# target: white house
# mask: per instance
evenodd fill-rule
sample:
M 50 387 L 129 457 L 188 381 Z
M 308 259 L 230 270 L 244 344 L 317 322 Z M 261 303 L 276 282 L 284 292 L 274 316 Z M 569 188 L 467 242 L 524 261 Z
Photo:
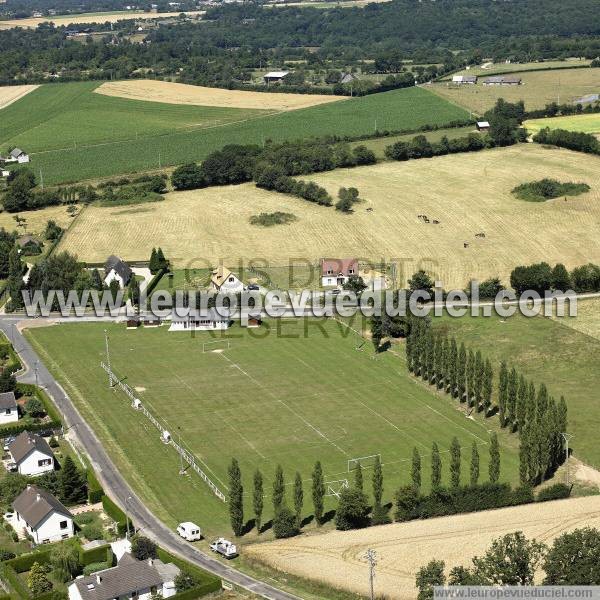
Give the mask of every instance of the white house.
M 14 441 L 9 445 L 9 453 L 10 453 L 19 473 L 28 476 L 37 476 L 49 471 L 53 471 L 55 466 L 53 451 L 43 437 L 24 431 L 16 437 Z
M 14 392 L 6 392 L 4 393 L 0 393 L 0 425 L 18 421 L 19 417 L 17 404 Z
M 130 554 L 125 552 L 118 561 L 117 566 L 97 572 L 89 576 L 76 579 L 68 588 L 68 594 L 69 600 L 107 600 L 122 599 L 149 600 L 152 595 L 160 595 L 164 598 L 174 596 L 176 592 L 174 581 L 180 571 L 178 567 L 172 563 L 164 563 L 158 559 L 143 561 L 139 561 Z
M 333 258 L 325 258 L 321 260 L 321 280 L 322 286 L 337 286 L 345 284 L 351 276 L 358 276 L 359 272 L 359 267 L 358 260 L 354 258 L 337 259 Z
M 224 330 L 229 328 L 231 322 L 230 318 L 219 314 L 214 308 L 194 311 L 190 310 L 188 314 L 180 316 L 173 312 L 171 325 L 168 331 L 203 331 Z
M 104 282 L 108 287 L 112 281 L 117 281 L 120 287 L 122 288 L 128 285 L 133 274 L 132 270 L 127 263 L 120 258 L 114 255 L 110 255 L 105 264 L 105 277 Z
M 243 291 L 244 285 L 238 277 L 228 269 L 221 265 L 212 271 L 211 276 L 211 288 L 216 291 L 222 293 L 229 293 L 234 294 Z
M 26 489 L 15 499 L 12 505 L 15 515 L 14 526 L 16 530 L 20 529 L 30 536 L 36 544 L 48 543 L 74 537 L 73 515 L 55 497 L 46 491 L 34 485 L 28 485 Z
M 30 163 L 30 159 L 29 155 L 19 148 L 14 148 L 8 155 L 7 162 Z

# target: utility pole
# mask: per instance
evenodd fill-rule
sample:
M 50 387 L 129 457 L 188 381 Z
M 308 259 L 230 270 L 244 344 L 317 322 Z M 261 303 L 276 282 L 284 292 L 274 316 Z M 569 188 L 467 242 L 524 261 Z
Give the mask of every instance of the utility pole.
M 377 563 L 376 556 L 377 556 L 375 551 L 371 549 L 368 549 L 365 556 L 369 564 L 369 574 L 370 596 L 370 600 L 375 600 L 374 589 L 375 567 Z
M 36 360 L 34 368 L 35 380 L 35 384 L 37 388 L 38 385 L 38 367 L 39 361 Z
M 125 505 L 126 525 L 126 539 L 129 539 L 130 524 L 128 510 L 128 503 L 130 499 L 131 501 L 131 496 L 128 496 L 125 500 Z
M 179 474 L 181 475 L 185 474 L 185 471 L 183 461 L 183 455 L 182 453 L 183 449 L 181 445 L 181 429 L 178 425 L 177 430 L 178 428 L 178 443 L 179 447 L 180 467 Z
M 565 452 L 566 460 L 565 458 L 566 474 L 565 476 L 566 480 L 566 485 L 570 485 L 569 480 L 569 442 L 573 435 L 562 431 L 561 435 L 565 443 Z
M 113 388 L 113 380 L 111 367 L 110 360 L 108 334 L 107 330 L 105 328 L 104 332 L 105 336 L 105 340 L 106 358 L 109 377 L 109 388 Z

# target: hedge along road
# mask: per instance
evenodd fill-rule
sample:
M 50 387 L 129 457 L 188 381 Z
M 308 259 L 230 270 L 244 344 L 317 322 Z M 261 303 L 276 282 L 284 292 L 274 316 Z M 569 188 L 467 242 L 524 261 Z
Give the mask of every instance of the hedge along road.
M 166 550 L 219 577 L 264 598 L 275 600 L 300 600 L 297 596 L 284 592 L 240 572 L 208 556 L 183 540 L 163 524 L 143 503 L 135 494 L 110 459 L 93 431 L 82 418 L 63 388 L 55 380 L 17 327 L 17 323 L 23 322 L 22 318 L 9 317 L 2 315 L 0 319 L 0 328 L 11 342 L 26 369 L 17 379 L 22 383 L 36 383 L 35 365 L 37 369 L 37 382 L 51 397 L 63 417 L 65 424 L 73 430 L 75 438 L 90 460 L 105 491 L 122 508 L 127 508 L 128 515 L 140 530 Z

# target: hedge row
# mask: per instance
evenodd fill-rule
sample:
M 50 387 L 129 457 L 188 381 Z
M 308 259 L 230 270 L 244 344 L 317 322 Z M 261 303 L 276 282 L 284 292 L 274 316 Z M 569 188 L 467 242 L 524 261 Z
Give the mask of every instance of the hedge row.
M 9 342 L 0 342 L 0 354 L 4 356 L 5 355 L 9 357 L 9 361 L 6 368 L 10 373 L 14 373 L 22 369 L 22 364 L 18 356 Z
M 94 469 L 89 468 L 86 473 L 88 494 L 88 501 L 91 505 L 102 501 L 104 495 L 104 491 L 97 479 L 93 470 Z
M 108 496 L 104 495 L 102 498 L 102 502 L 103 508 L 105 513 L 113 519 L 117 524 L 117 529 L 120 534 L 125 534 L 127 531 L 127 516 Z M 130 524 L 130 530 L 132 529 L 131 522 Z
M 177 557 L 165 550 L 159 547 L 158 550 L 158 558 L 166 563 L 170 562 L 193 575 L 200 581 L 202 586 L 212 585 L 213 586 L 217 585 L 211 592 L 221 588 L 221 579 L 200 568 L 194 566 L 184 560 Z M 177 594 L 177 598 L 183 598 L 183 594 Z
M 158 271 L 153 277 L 147 287 L 145 292 L 148 299 L 149 299 L 152 293 L 162 278 L 169 270 L 164 268 Z
M 541 502 L 560 499 L 569 498 L 571 491 L 572 487 L 561 483 L 559 483 L 550 486 L 539 491 L 537 495 L 536 501 Z
M 79 553 L 79 563 L 84 567 L 91 564 L 103 562 L 112 564 L 113 553 L 109 543 L 105 544 L 107 545 L 100 546 L 87 550 L 80 548 Z
M 34 563 L 37 562 L 42 565 L 50 563 L 50 557 L 52 550 L 51 546 L 13 558 L 0 564 L 0 570 L 1 578 L 10 585 L 15 592 L 22 598 L 27 599 L 31 596 L 24 582 L 19 576 L 19 574 L 29 571 Z M 36 597 L 36 600 L 45 600 L 51 596 L 51 592 Z

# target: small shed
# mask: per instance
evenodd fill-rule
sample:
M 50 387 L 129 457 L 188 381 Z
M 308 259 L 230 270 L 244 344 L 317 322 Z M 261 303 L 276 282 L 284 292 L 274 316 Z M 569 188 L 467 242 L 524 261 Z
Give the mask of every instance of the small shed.
M 263 77 L 265 84 L 276 83 L 281 83 L 285 78 L 285 77 L 289 75 L 289 71 L 273 71 L 266 73 Z
M 490 126 L 489 122 L 487 121 L 477 121 L 476 123 L 476 127 L 478 131 L 485 131 L 489 130 Z

